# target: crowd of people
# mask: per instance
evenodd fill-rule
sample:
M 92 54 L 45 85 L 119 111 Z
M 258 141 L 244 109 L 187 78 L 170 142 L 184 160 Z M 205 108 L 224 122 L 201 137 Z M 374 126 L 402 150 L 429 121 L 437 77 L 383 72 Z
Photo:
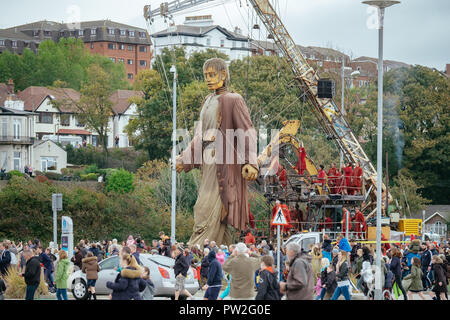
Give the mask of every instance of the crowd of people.
M 341 234 L 334 243 L 325 235 L 322 243 L 311 244 L 308 251 L 295 242 L 290 242 L 278 252 L 272 242 L 264 240 L 256 242 L 254 236 L 247 234 L 243 242 L 227 246 L 206 239 L 202 246 L 188 246 L 180 242 L 171 243 L 169 236 L 160 231 L 160 238 L 147 245 L 144 240 L 130 236 L 119 244 L 116 238 L 110 241 L 90 242 L 86 239 L 79 241 L 70 262 L 65 251 L 43 248 L 39 240 L 16 244 L 12 241 L 6 240 L 0 243 L 0 300 L 9 286 L 5 278 L 9 268 L 15 268 L 26 283 L 26 300 L 32 300 L 41 280 L 42 272 L 50 292 L 55 293 L 58 300 L 67 300 L 67 280 L 71 269 L 80 270 L 87 275 L 88 299 L 96 300 L 95 287 L 101 260 L 114 255 L 121 257 L 116 280 L 105 285 L 112 290 L 110 300 L 152 300 L 155 289 L 149 269 L 140 263 L 140 253 L 149 253 L 174 258 L 175 300 L 182 296 L 191 299 L 192 295 L 184 287 L 189 268 L 193 268 L 197 274 L 199 288 L 203 290 L 205 300 L 235 299 L 240 300 L 279 300 L 283 298 L 289 300 L 336 300 L 341 296 L 350 301 L 353 287 L 364 294 L 367 299 L 374 299 L 375 257 L 373 249 L 353 239 L 349 241 Z M 383 295 L 385 299 L 403 295 L 404 300 L 411 299 L 416 293 L 424 300 L 427 293 L 435 300 L 447 300 L 450 271 L 450 249 L 447 240 L 439 244 L 415 239 L 405 246 L 398 244 L 384 244 L 381 269 L 383 282 Z M 75 268 L 70 268 L 71 261 Z M 276 265 L 279 257 L 280 265 Z

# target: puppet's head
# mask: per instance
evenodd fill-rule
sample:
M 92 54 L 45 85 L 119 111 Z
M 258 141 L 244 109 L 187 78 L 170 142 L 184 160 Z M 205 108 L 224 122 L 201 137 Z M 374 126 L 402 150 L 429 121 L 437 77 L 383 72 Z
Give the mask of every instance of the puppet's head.
M 230 81 L 228 67 L 226 63 L 223 59 L 217 58 L 213 58 L 208 60 L 204 64 L 203 69 L 205 80 L 207 84 L 209 90 L 215 91 L 221 88 L 228 88 L 229 82 Z

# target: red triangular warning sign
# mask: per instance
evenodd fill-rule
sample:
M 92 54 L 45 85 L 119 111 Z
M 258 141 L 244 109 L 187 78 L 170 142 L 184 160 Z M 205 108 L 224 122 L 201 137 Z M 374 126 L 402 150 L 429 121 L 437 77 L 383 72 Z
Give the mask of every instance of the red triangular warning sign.
M 277 210 L 271 222 L 271 226 L 278 226 L 276 225 L 284 226 L 288 226 L 289 224 L 287 221 L 284 211 L 283 212 L 281 205 Z

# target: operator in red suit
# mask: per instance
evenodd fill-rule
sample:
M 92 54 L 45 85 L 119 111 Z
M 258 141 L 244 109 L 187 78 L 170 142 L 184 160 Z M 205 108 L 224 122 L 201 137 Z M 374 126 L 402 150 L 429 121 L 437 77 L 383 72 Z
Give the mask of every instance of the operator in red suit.
M 354 228 L 354 230 L 358 239 L 362 239 L 363 233 L 361 232 L 366 232 L 367 228 L 367 225 L 365 221 L 365 218 L 361 211 L 357 208 L 355 213 L 353 217 L 352 215 L 352 220 Z
M 255 219 L 253 215 L 250 210 L 250 204 L 248 203 L 249 219 L 248 225 L 253 229 L 255 229 Z
M 344 172 L 342 168 L 341 169 L 337 171 L 335 182 L 336 180 L 336 183 L 335 190 L 337 194 L 343 194 L 343 189 L 344 189 L 343 185 L 344 183 L 343 172 Z
M 286 171 L 283 166 L 283 165 L 280 164 L 278 168 L 277 175 L 280 183 L 283 189 L 286 189 L 287 185 L 287 178 Z
M 353 171 L 351 163 L 348 163 L 346 167 L 344 169 L 345 183 L 344 181 L 345 189 L 344 187 L 345 193 L 345 194 L 352 195 L 353 195 L 352 181 Z
M 358 161 L 355 168 L 353 171 L 353 180 L 354 194 L 361 194 L 363 170 L 360 166 L 359 162 Z
M 322 166 L 321 164 L 320 167 L 318 171 L 318 179 L 314 181 L 314 183 L 321 184 L 322 189 L 325 185 L 326 175 L 323 164 Z
M 303 142 L 301 146 L 298 150 L 299 151 L 299 155 L 297 163 L 295 169 L 302 175 L 304 174 L 304 170 L 306 170 L 306 152 L 304 147 L 303 146 Z
M 330 192 L 331 194 L 335 194 L 336 192 L 337 178 L 338 169 L 335 167 L 335 163 L 332 163 L 332 167 L 328 170 L 327 174 L 328 178 L 328 184 L 330 188 Z

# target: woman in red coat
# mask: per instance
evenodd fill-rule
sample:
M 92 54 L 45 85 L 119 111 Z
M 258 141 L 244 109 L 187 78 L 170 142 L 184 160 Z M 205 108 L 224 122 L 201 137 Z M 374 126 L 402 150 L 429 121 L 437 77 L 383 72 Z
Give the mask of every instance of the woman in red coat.
M 354 194 L 361 194 L 363 170 L 360 166 L 359 161 L 353 171 L 353 184 L 354 190 L 353 188 Z
M 298 151 L 299 151 L 299 155 L 297 163 L 295 168 L 296 168 L 297 171 L 300 172 L 300 176 L 304 174 L 304 170 L 306 170 L 306 153 L 305 149 L 302 144 Z
M 352 220 L 354 226 L 354 230 L 356 233 L 358 239 L 362 239 L 363 233 L 361 232 L 365 232 L 367 228 L 364 215 L 363 215 L 359 209 L 356 209 L 356 212 Z

